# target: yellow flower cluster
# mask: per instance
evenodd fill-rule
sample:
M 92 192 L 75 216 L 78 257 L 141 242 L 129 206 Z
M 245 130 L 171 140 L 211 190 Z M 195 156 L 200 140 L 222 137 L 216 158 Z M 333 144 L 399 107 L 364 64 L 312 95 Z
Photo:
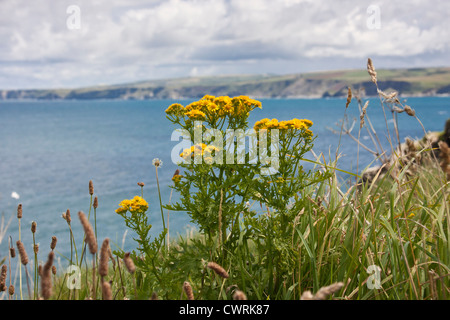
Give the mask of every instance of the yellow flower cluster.
M 166 109 L 166 114 L 171 115 L 180 116 L 185 115 L 192 120 L 204 120 L 206 116 L 217 117 L 234 116 L 236 117 L 245 116 L 255 108 L 261 108 L 261 102 L 250 98 L 247 96 L 239 96 L 232 98 L 225 96 L 216 97 L 211 95 L 206 95 L 201 99 L 191 103 L 185 107 L 178 103 L 173 104 Z
M 203 143 L 200 145 L 198 144 L 193 146 L 190 148 L 184 149 L 180 156 L 181 157 L 185 159 L 189 158 L 189 157 L 193 158 L 195 154 L 196 151 L 202 155 L 211 155 L 213 151 L 219 151 L 219 148 L 216 147 L 211 145 L 209 146 Z
M 313 125 L 313 122 L 307 119 L 297 119 L 295 118 L 290 120 L 284 121 L 279 121 L 276 119 L 269 119 L 265 118 L 255 123 L 254 128 L 256 131 L 260 129 L 278 129 L 282 130 L 289 129 L 306 130 L 304 131 L 312 136 L 312 132 L 308 129 Z
M 178 103 L 174 103 L 167 108 L 165 112 L 168 114 L 180 115 L 184 114 L 185 110 L 185 109 L 182 105 Z
M 176 174 L 172 177 L 172 180 L 175 184 L 179 183 L 182 177 L 182 175 Z
M 185 114 L 189 119 L 194 120 L 204 120 L 206 116 L 202 111 L 194 109 L 193 109 L 185 113 Z
M 119 214 L 123 214 L 127 212 L 128 211 L 133 214 L 146 212 L 148 209 L 148 204 L 146 200 L 141 197 L 137 196 L 136 196 L 132 199 L 126 199 L 120 202 L 119 206 L 120 207 L 114 211 Z

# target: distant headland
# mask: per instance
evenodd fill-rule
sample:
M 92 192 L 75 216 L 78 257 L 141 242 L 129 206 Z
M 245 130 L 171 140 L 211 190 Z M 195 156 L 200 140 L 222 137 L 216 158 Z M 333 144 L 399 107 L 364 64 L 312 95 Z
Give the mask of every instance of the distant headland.
M 46 89 L 28 89 L 0 90 L 0 100 L 21 100 L 25 99 L 40 100 L 80 100 L 103 99 L 134 100 L 163 99 L 195 99 L 200 98 L 207 94 L 219 96 L 224 95 L 232 96 L 245 95 L 257 98 L 302 98 L 343 97 L 347 95 L 347 87 L 351 86 L 353 90 L 363 90 L 366 96 L 378 95 L 366 70 L 341 70 L 339 71 L 330 71 L 283 75 L 231 75 L 177 78 L 170 79 L 143 81 L 124 84 L 86 87 L 82 88 Z M 385 69 L 377 70 L 379 88 L 384 91 L 397 91 L 400 96 L 427 96 L 450 95 L 450 67 L 441 68 Z

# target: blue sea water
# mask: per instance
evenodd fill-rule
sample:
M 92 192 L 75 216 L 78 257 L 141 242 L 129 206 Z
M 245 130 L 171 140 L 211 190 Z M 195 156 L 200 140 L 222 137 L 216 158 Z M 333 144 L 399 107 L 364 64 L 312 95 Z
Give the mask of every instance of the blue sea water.
M 114 212 L 121 200 L 141 194 L 136 182 L 145 182 L 144 196 L 149 203 L 149 221 L 153 226 L 151 233 L 156 236 L 162 230 L 159 202 L 156 184 L 155 167 L 151 165 L 154 158 L 160 158 L 164 162 L 158 173 L 161 186 L 163 203 L 169 203 L 171 177 L 178 166 L 171 162 L 171 150 L 179 142 L 171 141 L 172 130 L 177 129 L 165 117 L 164 110 L 174 102 L 186 104 L 193 100 L 104 101 L 28 101 L 0 102 L 0 213 L 4 214 L 4 225 L 13 218 L 0 244 L 0 260 L 7 255 L 8 238 L 11 234 L 14 245 L 18 239 L 17 204 L 23 203 L 22 238 L 28 252 L 32 252 L 31 221 L 37 221 L 36 241 L 40 244 L 39 260 L 46 260 L 52 236 L 58 237 L 57 251 L 64 257 L 70 254 L 69 236 L 67 224 L 60 216 L 70 208 L 77 243 L 80 247 L 82 231 L 77 215 L 80 210 L 88 214 L 90 201 L 88 182 L 93 180 L 96 195 L 99 200 L 99 207 L 96 214 L 99 243 L 108 236 L 113 244 L 126 250 L 135 249 L 135 244 L 121 217 Z M 340 139 L 338 122 L 345 116 L 345 99 L 262 99 L 262 110 L 257 109 L 250 115 L 249 124 L 263 118 L 289 119 L 294 118 L 307 118 L 314 122 L 312 129 L 316 137 L 314 151 L 318 154 L 323 151 L 327 160 L 330 153 L 333 159 L 338 145 L 341 156 L 338 165 L 340 169 L 356 172 L 356 143 L 344 134 Z M 450 118 L 450 97 L 425 97 L 421 98 L 407 98 L 405 102 L 413 108 L 427 131 L 442 131 L 446 119 Z M 370 99 L 367 113 L 383 144 L 387 147 L 385 119 L 378 99 Z M 424 132 L 417 120 L 403 113 L 398 116 L 401 139 L 422 137 Z M 170 212 L 170 236 L 185 235 L 188 226 L 194 226 L 185 213 Z M 356 102 L 352 101 L 347 111 L 348 118 L 356 121 L 353 133 L 357 136 L 359 125 L 359 112 Z M 361 148 L 359 169 L 369 164 L 374 158 Z M 364 130 L 360 140 L 373 147 Z M 16 192 L 21 198 L 11 198 L 12 192 Z M 173 193 L 172 201 L 176 200 L 178 195 Z

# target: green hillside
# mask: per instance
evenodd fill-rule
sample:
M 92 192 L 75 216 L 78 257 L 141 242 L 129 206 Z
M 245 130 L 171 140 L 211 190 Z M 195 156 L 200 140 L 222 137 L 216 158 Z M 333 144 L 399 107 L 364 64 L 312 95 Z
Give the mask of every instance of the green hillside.
M 376 95 L 376 89 L 372 84 L 366 70 L 338 70 L 332 71 L 282 75 L 233 75 L 164 79 L 106 86 L 96 86 L 72 89 L 24 90 L 0 90 L 0 99 L 38 99 L 42 100 L 63 99 L 166 99 L 199 98 L 206 94 L 235 96 L 240 95 L 247 95 L 256 98 L 285 98 L 308 97 L 337 97 L 346 95 L 347 87 L 364 90 L 366 95 Z M 383 90 L 394 90 L 405 96 L 435 95 L 450 94 L 450 68 L 415 68 L 413 69 L 383 69 L 377 70 L 379 87 Z

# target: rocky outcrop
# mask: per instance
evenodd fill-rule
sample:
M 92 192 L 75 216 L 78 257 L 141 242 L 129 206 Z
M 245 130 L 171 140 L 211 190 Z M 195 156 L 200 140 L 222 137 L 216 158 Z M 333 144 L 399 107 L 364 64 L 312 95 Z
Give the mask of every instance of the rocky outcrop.
M 417 171 L 420 166 L 439 164 L 450 182 L 450 118 L 445 123 L 444 131 L 440 132 L 429 132 L 421 140 L 412 140 L 407 138 L 404 143 L 399 146 L 394 154 L 386 161 L 380 165 L 369 168 L 362 173 L 362 183 L 371 183 L 383 177 L 388 174 L 395 179 L 403 168 L 406 168 L 406 175 L 412 175 Z

